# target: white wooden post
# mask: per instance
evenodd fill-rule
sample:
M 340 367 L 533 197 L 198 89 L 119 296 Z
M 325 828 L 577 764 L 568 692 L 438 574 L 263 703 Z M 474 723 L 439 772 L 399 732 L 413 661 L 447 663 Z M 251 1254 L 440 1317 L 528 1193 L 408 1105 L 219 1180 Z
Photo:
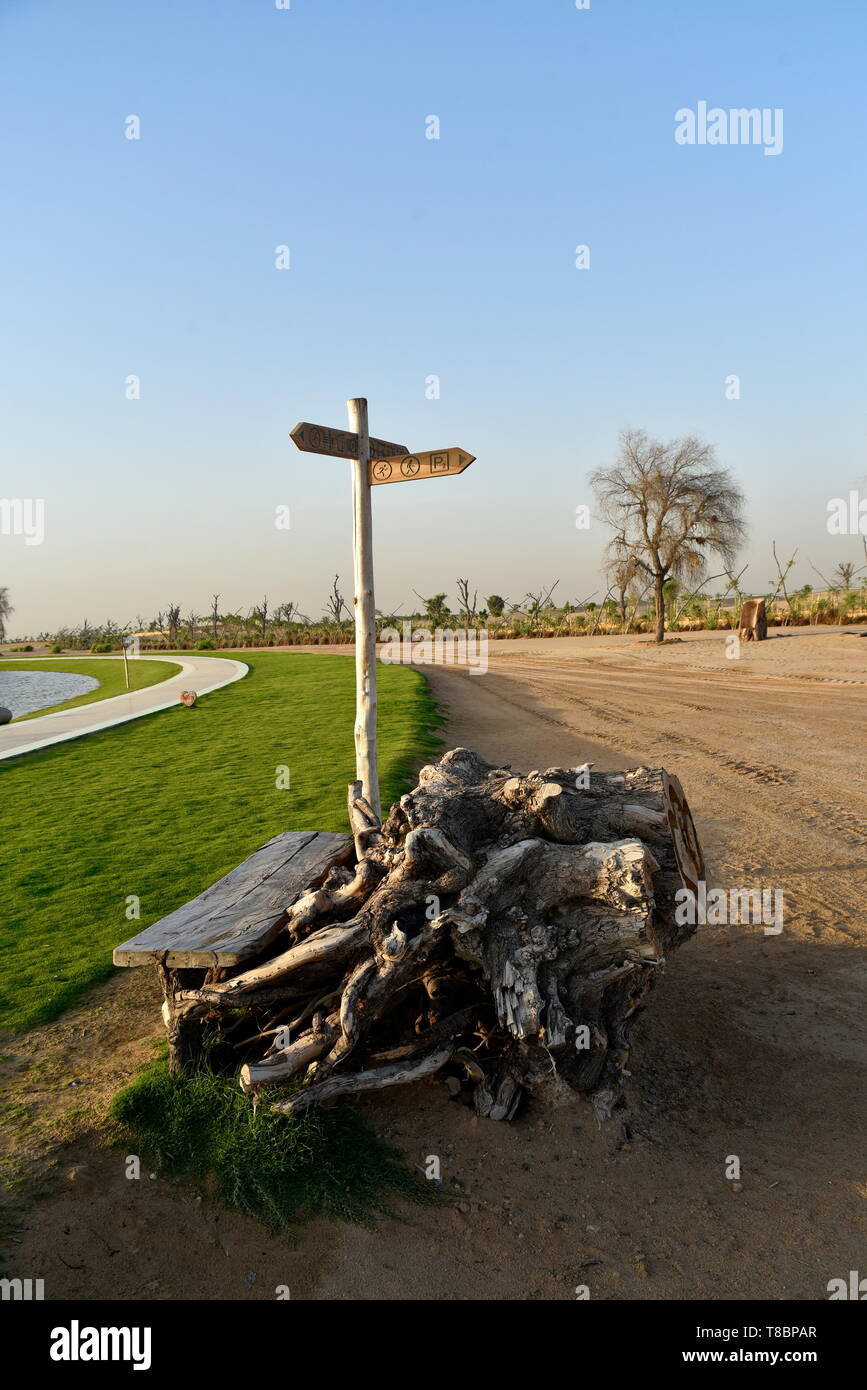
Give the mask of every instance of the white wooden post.
M 350 428 L 358 437 L 358 456 L 352 460 L 353 478 L 354 598 L 356 681 L 356 709 L 355 738 L 357 779 L 361 781 L 363 794 L 377 815 L 381 815 L 376 746 L 377 695 L 376 690 L 376 631 L 373 560 L 371 492 L 368 476 L 368 466 L 370 454 L 367 399 L 354 398 L 347 401 Z
M 124 665 L 125 683 L 126 689 L 130 689 L 127 651 L 126 642 L 126 638 L 122 636 L 122 649 Z

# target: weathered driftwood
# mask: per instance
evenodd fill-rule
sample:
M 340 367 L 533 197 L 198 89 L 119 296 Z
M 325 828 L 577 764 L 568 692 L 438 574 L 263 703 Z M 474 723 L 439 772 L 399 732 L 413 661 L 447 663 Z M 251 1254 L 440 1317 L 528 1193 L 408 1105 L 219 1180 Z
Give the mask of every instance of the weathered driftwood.
M 599 1114 L 605 1116 L 621 1094 L 632 1019 L 672 949 L 694 929 L 675 922 L 674 894 L 683 883 L 692 886 L 705 875 L 697 838 L 679 783 L 660 769 L 611 774 L 556 768 L 523 776 L 489 765 L 468 749 L 456 749 L 419 773 L 419 785 L 396 804 L 383 825 L 355 782 L 348 791 L 356 863 L 336 862 L 316 886 L 289 899 L 276 935 L 270 932 L 259 960 L 212 970 L 202 979 L 192 970 L 164 971 L 167 1024 L 176 1065 L 208 1025 L 230 1048 L 232 1065 L 238 1065 L 237 1037 L 245 1039 L 240 1078 L 243 1088 L 289 1114 L 321 1101 L 403 1084 L 448 1068 L 481 1115 L 508 1120 L 528 1093 L 557 1104 L 579 1092 L 590 1093 Z M 290 1083 L 289 1094 L 264 1088 Z

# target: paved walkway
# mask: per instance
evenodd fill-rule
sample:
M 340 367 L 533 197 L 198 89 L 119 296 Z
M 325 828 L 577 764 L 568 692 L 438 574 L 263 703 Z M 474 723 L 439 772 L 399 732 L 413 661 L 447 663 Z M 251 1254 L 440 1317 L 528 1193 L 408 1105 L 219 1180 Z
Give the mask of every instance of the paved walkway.
M 178 704 L 181 690 L 192 689 L 200 696 L 239 680 L 249 669 L 245 663 L 227 658 L 207 658 L 185 653 L 181 656 L 159 656 L 148 652 L 147 660 L 165 661 L 182 667 L 179 673 L 155 685 L 103 700 L 0 727 L 0 760 L 8 758 L 55 743 L 80 737 L 94 731 L 111 727 Z M 88 659 L 75 654 L 75 662 Z

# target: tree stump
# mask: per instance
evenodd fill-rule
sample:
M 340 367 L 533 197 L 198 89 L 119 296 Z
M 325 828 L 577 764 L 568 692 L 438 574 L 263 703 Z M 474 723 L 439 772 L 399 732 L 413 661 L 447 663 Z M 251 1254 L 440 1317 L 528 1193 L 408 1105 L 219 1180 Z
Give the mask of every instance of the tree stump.
M 171 1016 L 237 1030 L 239 1014 L 255 1026 L 240 1076 L 242 1088 L 259 1098 L 262 1088 L 293 1081 L 291 1093 L 267 1092 L 277 1109 L 290 1113 L 331 1098 L 404 1084 L 444 1069 L 461 1078 L 461 1088 L 482 1116 L 510 1120 L 527 1095 L 558 1104 L 586 1092 L 603 1118 L 621 1095 L 632 1021 L 669 955 L 695 928 L 675 923 L 675 893 L 705 878 L 700 846 L 680 784 L 661 769 L 603 773 L 556 768 L 521 776 L 487 763 L 469 749 L 457 748 L 421 771 L 417 788 L 400 799 L 382 825 L 356 783 L 350 786 L 349 807 L 357 860 L 354 868 L 334 868 L 319 888 L 301 897 L 287 912 L 285 930 L 259 963 L 222 980 L 175 991 Z
M 767 640 L 767 620 L 765 599 L 747 599 L 742 605 L 739 628 L 739 637 L 742 642 L 753 640 L 760 641 Z

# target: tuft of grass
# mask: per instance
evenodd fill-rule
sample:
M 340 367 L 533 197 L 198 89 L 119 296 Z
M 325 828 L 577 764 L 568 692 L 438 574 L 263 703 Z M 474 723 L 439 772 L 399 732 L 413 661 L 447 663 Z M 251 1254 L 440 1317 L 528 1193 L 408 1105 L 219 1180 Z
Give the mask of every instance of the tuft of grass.
M 20 722 L 127 693 L 122 659 L 102 660 L 98 658 L 46 658 L 27 661 L 0 661 L 0 671 L 45 671 L 88 676 L 100 682 L 98 687 L 66 701 L 18 716 L 11 722 Z M 142 659 L 129 661 L 130 691 L 142 690 L 177 675 L 181 669 L 180 664 Z
M 190 1180 L 229 1207 L 258 1220 L 274 1232 L 319 1214 L 371 1227 L 375 1214 L 393 1214 L 386 1199 L 400 1197 L 419 1202 L 436 1200 L 429 1187 L 402 1166 L 398 1153 L 378 1138 L 353 1110 L 313 1108 L 293 1118 L 277 1113 L 264 1100 L 256 1111 L 238 1086 L 238 1078 L 215 1075 L 204 1064 L 176 1079 L 170 1076 L 166 1057 L 149 1065 L 112 1100 L 111 1119 L 122 1129 L 122 1142 L 149 1164 L 175 1177 Z
M 9 809 L 0 838 L 0 881 L 3 885 L 0 944 L 5 966 L 0 986 L 0 1025 L 19 1030 L 51 1020 L 112 971 L 111 949 L 203 891 L 275 835 L 286 830 L 347 831 L 346 786 L 354 777 L 355 664 L 344 656 L 242 652 L 251 670 L 246 678 L 210 694 L 191 709 L 179 705 L 132 722 L 0 762 L 0 802 Z M 439 716 L 422 673 L 409 667 L 379 666 L 379 763 L 383 807 L 388 807 L 410 784 L 419 759 L 434 754 Z M 290 768 L 291 787 L 277 788 L 277 768 Z

